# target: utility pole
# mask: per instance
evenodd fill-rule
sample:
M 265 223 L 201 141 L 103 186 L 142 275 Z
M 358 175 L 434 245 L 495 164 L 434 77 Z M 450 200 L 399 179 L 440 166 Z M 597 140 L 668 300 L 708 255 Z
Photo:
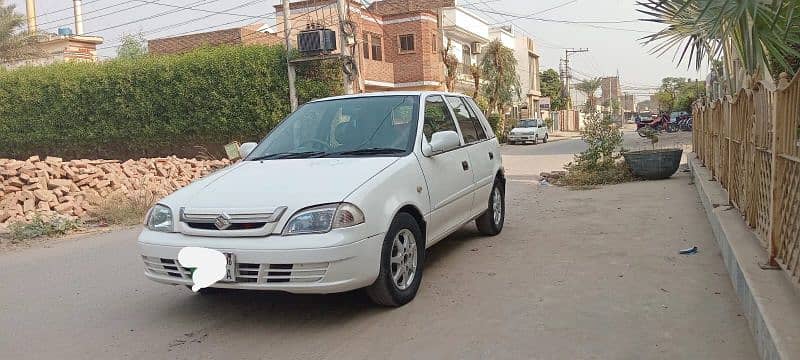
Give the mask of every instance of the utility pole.
M 572 110 L 572 104 L 570 88 L 571 75 L 569 65 L 569 56 L 574 53 L 588 52 L 589 50 L 588 48 L 584 48 L 576 49 L 565 49 L 564 67 L 565 71 L 565 88 L 567 92 L 568 110 Z
M 355 63 L 352 59 L 352 55 L 350 49 L 349 34 L 346 33 L 345 28 L 345 23 L 349 21 L 349 16 L 347 0 L 337 0 L 337 7 L 339 18 L 339 37 L 341 45 L 341 54 L 343 62 L 347 62 L 349 58 L 354 65 Z M 343 87 L 345 94 L 353 94 L 353 84 L 349 74 L 343 73 Z M 285 3 L 288 0 L 284 0 Z
M 32 34 L 36 32 L 37 28 L 36 17 L 35 0 L 26 0 L 26 8 L 27 28 L 29 33 Z
M 75 35 L 83 35 L 84 33 L 83 27 L 82 12 L 82 0 L 73 0 L 74 19 L 75 25 Z
M 283 9 L 284 29 L 284 33 L 287 56 L 287 67 L 289 91 L 290 103 L 291 111 L 295 111 L 298 107 L 298 103 L 295 85 L 295 77 L 296 77 L 294 65 L 291 63 L 290 58 L 292 48 L 291 39 L 291 32 L 292 26 L 290 20 L 290 11 L 289 0 L 282 0 Z

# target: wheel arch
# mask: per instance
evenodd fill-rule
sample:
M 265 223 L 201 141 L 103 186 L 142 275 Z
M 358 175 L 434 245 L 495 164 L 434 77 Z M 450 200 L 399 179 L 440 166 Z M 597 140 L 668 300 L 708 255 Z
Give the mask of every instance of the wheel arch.
M 419 208 L 412 204 L 405 204 L 396 211 L 394 216 L 396 217 L 400 213 L 406 213 L 410 215 L 415 219 L 419 226 L 422 233 L 424 239 L 427 239 L 427 224 L 422 213 Z

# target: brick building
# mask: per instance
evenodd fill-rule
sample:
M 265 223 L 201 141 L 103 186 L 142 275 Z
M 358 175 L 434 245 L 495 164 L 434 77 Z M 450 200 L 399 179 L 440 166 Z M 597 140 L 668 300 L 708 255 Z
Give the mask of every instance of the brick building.
M 252 45 L 257 44 L 272 45 L 282 43 L 282 40 L 273 34 L 258 31 L 264 24 L 252 24 L 246 26 L 200 33 L 171 37 L 149 40 L 148 43 L 148 52 L 155 54 L 169 54 L 186 52 L 204 46 L 211 46 L 228 44 L 235 45 L 239 44 L 244 45 Z
M 31 65 L 45 65 L 62 62 L 97 62 L 97 45 L 102 44 L 103 40 L 102 37 L 80 35 L 68 35 L 42 34 L 42 39 L 35 45 L 41 49 L 42 55 L 34 58 L 15 60 L 3 63 L 0 63 L 0 66 L 10 69 Z
M 423 4 L 415 1 L 384 0 L 367 6 L 357 1 L 350 1 L 348 18 L 355 28 L 355 43 L 352 48 L 361 76 L 357 89 L 365 91 L 410 90 L 439 90 L 443 88 L 444 65 L 439 52 L 441 48 L 438 27 L 438 15 L 434 5 L 448 1 L 435 1 Z M 296 45 L 297 35 L 300 31 L 308 29 L 325 28 L 336 31 L 338 41 L 339 21 L 336 0 L 304 0 L 290 3 L 290 13 L 292 24 L 290 39 Z M 275 5 L 276 17 L 275 32 L 282 37 L 284 33 L 283 10 L 281 5 Z M 342 44 L 337 44 L 337 50 L 333 53 L 338 53 Z

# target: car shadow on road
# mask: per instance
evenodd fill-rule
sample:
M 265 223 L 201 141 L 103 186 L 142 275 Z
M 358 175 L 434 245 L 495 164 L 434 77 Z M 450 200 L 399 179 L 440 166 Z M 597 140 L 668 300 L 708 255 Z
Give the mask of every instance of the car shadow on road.
M 267 331 L 274 326 L 276 330 L 291 324 L 302 324 L 316 329 L 341 326 L 345 323 L 392 312 L 397 309 L 388 308 L 373 304 L 362 290 L 358 290 L 335 294 L 293 294 L 276 291 L 255 291 L 224 289 L 205 294 L 193 294 L 189 289 L 180 289 L 176 287 L 173 291 L 184 291 L 186 296 L 169 297 L 174 301 L 159 302 L 162 306 L 154 305 L 146 316 L 151 317 L 154 322 L 167 317 L 174 321 L 194 323 L 200 319 L 226 319 L 225 322 L 232 321 L 231 317 L 235 317 L 236 325 L 245 328 L 253 327 Z M 465 254 L 469 248 L 474 247 L 473 242 L 483 237 L 475 227 L 473 223 L 457 231 L 427 250 L 425 263 L 426 275 L 442 271 L 446 259 L 459 253 Z M 424 278 L 420 293 L 426 292 Z

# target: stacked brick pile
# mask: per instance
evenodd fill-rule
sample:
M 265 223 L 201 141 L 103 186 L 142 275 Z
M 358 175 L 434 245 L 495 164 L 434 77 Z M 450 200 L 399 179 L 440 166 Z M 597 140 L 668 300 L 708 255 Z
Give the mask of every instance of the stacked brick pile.
M 229 160 L 209 160 L 183 159 L 174 157 L 160 158 L 146 158 L 121 162 L 117 160 L 77 160 L 65 161 L 56 157 L 47 157 L 41 160 L 37 155 L 23 161 L 8 159 L 0 159 L 0 226 L 16 221 L 29 220 L 37 213 L 45 216 L 57 214 L 72 217 L 83 217 L 104 199 L 114 192 L 126 192 L 146 191 L 157 196 L 162 196 L 216 170 L 229 164 Z

